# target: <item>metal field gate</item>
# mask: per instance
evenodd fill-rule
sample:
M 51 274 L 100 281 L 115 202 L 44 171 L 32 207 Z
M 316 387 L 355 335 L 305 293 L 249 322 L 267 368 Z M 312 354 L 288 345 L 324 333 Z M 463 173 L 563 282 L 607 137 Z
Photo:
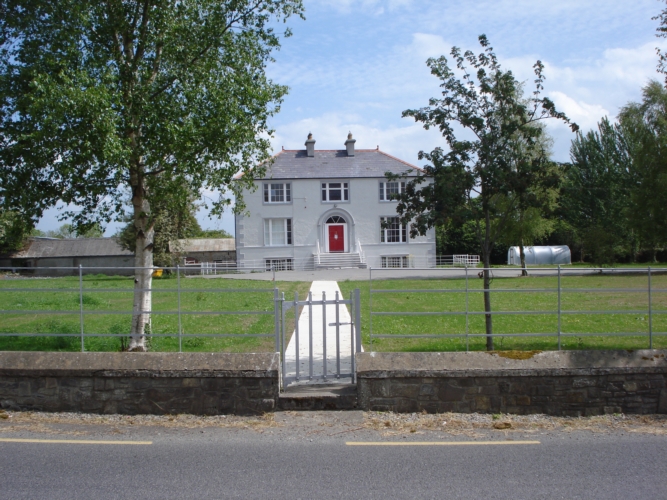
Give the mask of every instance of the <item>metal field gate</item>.
M 321 297 L 314 297 L 310 291 L 306 300 L 299 300 L 299 296 L 296 292 L 293 300 L 285 300 L 283 293 L 280 300 L 281 306 L 280 334 L 277 342 L 282 361 L 282 386 L 286 388 L 289 384 L 315 382 L 338 382 L 346 380 L 352 383 L 356 382 L 355 354 L 361 351 L 360 320 L 360 293 L 358 288 L 350 293 L 349 299 L 345 299 L 336 292 L 334 297 L 328 297 L 323 291 Z M 292 333 L 291 322 L 285 321 L 289 310 L 294 310 L 294 328 Z

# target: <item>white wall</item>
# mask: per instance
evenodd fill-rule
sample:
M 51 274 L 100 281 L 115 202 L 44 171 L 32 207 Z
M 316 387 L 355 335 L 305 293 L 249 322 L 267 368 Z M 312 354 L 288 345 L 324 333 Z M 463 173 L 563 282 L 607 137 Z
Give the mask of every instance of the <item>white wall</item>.
M 357 249 L 357 241 L 360 241 L 368 266 L 381 267 L 381 256 L 398 255 L 410 255 L 415 266 L 419 267 L 433 265 L 435 261 L 435 231 L 430 229 L 426 236 L 409 239 L 407 243 L 380 243 L 381 217 L 395 216 L 397 202 L 381 202 L 379 198 L 379 183 L 386 179 L 358 179 L 300 179 L 291 181 L 292 201 L 286 204 L 263 203 L 263 181 L 256 181 L 257 189 L 254 193 L 245 192 L 243 196 L 250 216 L 237 216 L 236 227 L 237 258 L 240 266 L 252 262 L 261 267 L 265 258 L 294 257 L 296 267 L 304 267 L 299 263 L 308 261 L 312 264 L 312 257 L 319 239 L 321 251 L 324 251 L 324 223 L 329 216 L 340 215 L 348 221 L 348 250 L 354 253 Z M 264 218 L 292 218 L 293 230 L 292 245 L 281 247 L 265 246 L 263 223 Z M 321 182 L 339 182 L 349 182 L 349 202 L 321 202 Z

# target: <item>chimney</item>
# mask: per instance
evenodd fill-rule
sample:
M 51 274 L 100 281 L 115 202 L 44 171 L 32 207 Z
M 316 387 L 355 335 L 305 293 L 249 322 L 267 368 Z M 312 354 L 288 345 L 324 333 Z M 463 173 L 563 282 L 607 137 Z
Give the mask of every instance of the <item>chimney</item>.
M 309 133 L 307 140 L 305 143 L 306 148 L 308 157 L 314 157 L 314 151 L 315 141 L 313 137 L 312 133 Z
M 355 154 L 354 143 L 355 145 L 356 140 L 352 138 L 352 136 L 351 132 L 349 132 L 345 144 L 347 151 L 347 156 L 354 156 Z

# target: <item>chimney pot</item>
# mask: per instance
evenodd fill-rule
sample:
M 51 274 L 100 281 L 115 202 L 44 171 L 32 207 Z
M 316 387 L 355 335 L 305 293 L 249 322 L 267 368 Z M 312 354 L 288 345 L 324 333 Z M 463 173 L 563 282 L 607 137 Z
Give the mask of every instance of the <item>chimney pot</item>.
M 354 145 L 357 141 L 351 137 L 353 137 L 351 133 L 352 132 L 349 132 L 345 144 L 347 152 L 347 156 L 355 156 L 355 149 Z
M 316 142 L 313 138 L 313 137 L 312 133 L 309 133 L 308 136 L 307 140 L 305 143 L 308 158 L 309 157 L 314 157 L 314 150 L 315 142 Z

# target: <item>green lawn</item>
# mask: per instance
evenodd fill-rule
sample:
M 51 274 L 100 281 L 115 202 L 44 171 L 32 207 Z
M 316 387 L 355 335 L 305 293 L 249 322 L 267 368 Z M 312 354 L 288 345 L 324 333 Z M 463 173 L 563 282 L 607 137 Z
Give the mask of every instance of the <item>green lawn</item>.
M 635 349 L 648 347 L 648 297 L 646 276 L 627 276 L 592 275 L 588 276 L 562 276 L 561 281 L 561 332 L 578 335 L 561 337 L 562 349 Z M 466 349 L 466 338 L 447 338 L 447 334 L 466 334 L 466 315 L 450 315 L 412 316 L 408 315 L 370 316 L 370 290 L 368 281 L 339 283 L 344 294 L 357 287 L 362 291 L 362 339 L 366 350 L 370 349 L 371 320 L 373 335 L 389 335 L 389 338 L 373 338 L 372 349 L 376 351 L 453 351 Z M 558 331 L 557 304 L 558 304 L 557 277 L 529 277 L 524 278 L 494 278 L 492 285 L 492 310 L 504 312 L 529 311 L 537 314 L 523 315 L 519 314 L 497 315 L 493 316 L 494 334 L 530 333 L 554 333 Z M 372 312 L 466 312 L 465 279 L 423 279 L 419 280 L 373 280 Z M 667 332 L 667 314 L 656 314 L 660 311 L 667 312 L 667 275 L 652 276 L 653 333 Z M 550 350 L 558 348 L 557 337 L 496 337 L 495 349 Z M 472 277 L 469 281 L 468 310 L 472 312 L 483 312 L 482 280 Z M 485 333 L 484 315 L 469 315 L 467 330 L 471 335 Z M 468 337 L 469 350 L 485 350 L 485 337 Z M 655 348 L 667 347 L 667 335 L 654 335 L 653 344 Z M 398 335 L 415 335 L 436 334 L 441 338 L 399 338 Z M 599 336 L 594 334 L 611 333 L 637 334 L 628 336 Z M 613 314 L 592 314 L 591 311 L 620 311 Z M 567 311 L 583 311 L 585 314 L 566 314 Z M 437 290 L 456 290 L 456 292 L 441 292 Z M 515 292 L 522 289 L 539 291 Z M 538 314 L 543 310 L 554 314 Z
M 251 352 L 274 351 L 274 338 L 252 337 L 243 334 L 274 334 L 273 303 L 273 282 L 225 279 L 181 278 L 181 303 L 182 351 L 210 351 Z M 76 351 L 81 350 L 78 277 L 15 280 L 0 279 L 0 309 L 15 311 L 56 311 L 60 313 L 3 313 L 0 323 L 0 333 L 53 333 L 75 335 L 58 337 L 22 337 L 0 336 L 0 350 L 29 350 Z M 133 278 L 97 275 L 83 277 L 84 334 L 114 334 L 113 338 L 85 336 L 85 351 L 118 351 L 125 345 L 130 327 L 133 292 Z M 178 314 L 161 314 L 177 312 L 178 298 L 176 277 L 153 279 L 153 311 L 149 344 L 152 351 L 179 351 L 178 337 L 160 337 L 161 334 L 178 334 Z M 290 298 L 296 290 L 302 295 L 308 292 L 309 283 L 277 282 L 276 286 Z M 201 314 L 221 311 L 272 313 L 268 314 Z M 193 334 L 234 334 L 234 337 L 197 337 Z M 124 314 L 105 314 L 105 312 L 124 312 Z
M 186 351 L 266 352 L 274 350 L 274 338 L 249 337 L 243 334 L 273 334 L 273 314 L 201 314 L 224 311 L 273 313 L 273 283 L 248 280 L 181 278 L 182 348 Z M 587 276 L 563 276 L 561 280 L 561 332 L 578 335 L 561 337 L 563 349 L 635 349 L 648 347 L 648 300 L 646 276 L 591 275 Z M 80 351 L 79 286 L 77 277 L 16 280 L 0 278 L 0 310 L 23 311 L 53 311 L 42 314 L 22 312 L 1 314 L 0 333 L 54 333 L 72 335 L 59 337 L 22 337 L 0 336 L 0 350 L 41 350 Z M 345 297 L 355 288 L 361 288 L 362 337 L 365 350 L 370 350 L 371 318 L 373 335 L 384 334 L 390 338 L 373 338 L 372 349 L 378 351 L 449 351 L 466 349 L 466 338 L 452 338 L 447 335 L 466 333 L 466 315 L 441 316 L 370 316 L 369 281 L 353 282 L 338 282 Z M 85 312 L 84 321 L 84 334 L 114 334 L 110 337 L 85 336 L 86 351 L 119 351 L 126 341 L 131 319 L 132 295 L 132 277 L 84 276 L 83 308 Z M 389 293 L 372 293 L 373 312 L 466 312 L 465 279 L 421 279 L 417 280 L 373 280 L 374 291 L 385 290 Z M 492 283 L 492 306 L 494 311 L 556 312 L 557 308 L 557 279 L 553 277 L 529 277 L 525 278 L 495 278 Z M 150 346 L 151 351 L 179 351 L 179 338 L 159 336 L 178 333 L 178 314 L 159 314 L 177 311 L 177 280 L 173 278 L 154 279 L 152 331 Z M 556 314 L 494 315 L 494 334 L 555 333 L 558 327 Z M 667 324 L 667 301 L 667 275 L 652 276 L 654 348 L 667 347 Z M 557 350 L 557 339 L 553 337 L 496 338 L 496 349 Z M 469 278 L 468 311 L 483 312 L 482 280 Z M 297 291 L 303 300 L 311 283 L 278 282 L 274 285 L 290 300 Z M 484 334 L 484 315 L 468 315 L 467 331 L 471 334 Z M 485 349 L 485 337 L 468 337 L 468 346 L 472 351 Z M 612 311 L 620 311 L 613 314 L 566 314 L 567 311 Z M 391 336 L 437 334 L 439 338 L 402 338 Z M 231 338 L 196 337 L 195 334 L 234 334 Z M 292 310 L 287 316 L 287 332 L 293 331 L 294 315 Z M 594 335 L 609 332 L 634 334 L 621 337 Z M 533 290 L 521 293 L 501 290 Z

